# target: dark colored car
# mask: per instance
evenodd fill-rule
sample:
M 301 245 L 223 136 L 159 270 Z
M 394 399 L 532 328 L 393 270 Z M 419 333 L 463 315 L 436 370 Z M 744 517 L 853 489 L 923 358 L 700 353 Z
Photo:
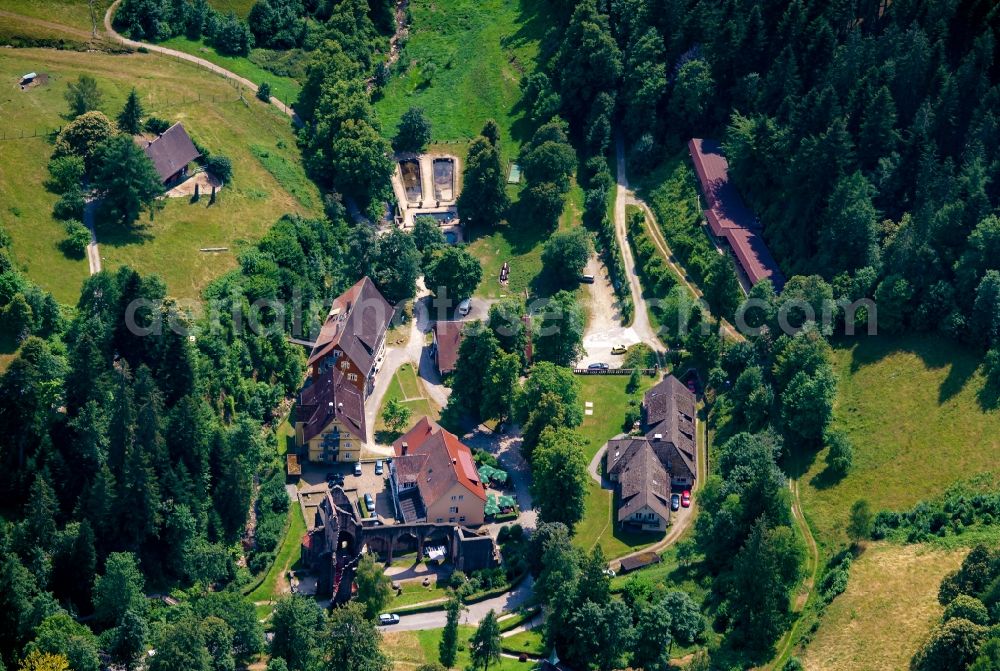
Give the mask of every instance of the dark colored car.
M 595 362 L 597 363 L 592 363 L 588 365 L 588 370 L 606 370 L 610 368 L 609 363 L 599 362 Z
M 672 511 L 679 511 L 681 503 L 681 496 L 675 493 L 671 495 L 671 500 L 670 507 Z

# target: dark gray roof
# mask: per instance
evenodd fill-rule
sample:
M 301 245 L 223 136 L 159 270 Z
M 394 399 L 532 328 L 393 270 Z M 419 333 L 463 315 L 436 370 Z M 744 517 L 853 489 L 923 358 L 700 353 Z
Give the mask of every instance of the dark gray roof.
M 657 514 L 664 520 L 669 520 L 668 494 L 669 490 L 669 476 L 648 442 L 642 440 L 623 465 L 619 475 L 621 501 L 617 516 L 619 521 L 625 521 L 638 511 L 646 507 Z
M 144 150 L 148 158 L 152 161 L 161 181 L 165 181 L 200 156 L 200 154 L 182 124 L 178 122 L 169 128 L 157 138 L 145 146 Z
M 697 464 L 695 434 L 695 395 L 671 374 L 645 393 L 643 404 L 645 436 L 654 444 L 654 449 L 675 478 L 679 475 L 673 462 L 678 461 L 682 462 L 681 470 L 688 470 L 693 477 L 697 477 Z
M 383 297 L 367 275 L 334 300 L 332 308 L 310 355 L 309 366 L 323 359 L 339 346 L 346 356 L 366 375 L 370 374 L 378 348 L 395 313 L 393 306 Z

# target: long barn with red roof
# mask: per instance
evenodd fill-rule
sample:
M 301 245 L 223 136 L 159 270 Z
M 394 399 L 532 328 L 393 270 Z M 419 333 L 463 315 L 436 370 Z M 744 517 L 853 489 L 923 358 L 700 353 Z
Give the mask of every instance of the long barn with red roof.
M 760 223 L 744 202 L 728 174 L 728 163 L 718 142 L 714 140 L 695 138 L 689 141 L 688 147 L 708 208 L 705 213 L 712 235 L 718 240 L 726 243 L 732 251 L 743 274 L 751 286 L 764 279 L 770 279 L 776 291 L 780 291 L 784 284 L 784 277 L 761 235 Z

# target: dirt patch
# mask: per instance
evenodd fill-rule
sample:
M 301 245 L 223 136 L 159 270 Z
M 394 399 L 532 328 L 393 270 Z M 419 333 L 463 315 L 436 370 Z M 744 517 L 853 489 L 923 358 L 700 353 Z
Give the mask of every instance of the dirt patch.
M 49 82 L 49 75 L 46 73 L 38 73 L 34 79 L 28 82 L 19 81 L 19 87 L 21 91 L 26 91 L 32 89 L 46 86 Z
M 171 198 L 184 197 L 193 197 L 197 185 L 201 197 L 210 197 L 213 186 L 218 190 L 222 188 L 223 182 L 207 172 L 203 171 L 193 175 L 183 182 L 167 191 L 166 196 Z

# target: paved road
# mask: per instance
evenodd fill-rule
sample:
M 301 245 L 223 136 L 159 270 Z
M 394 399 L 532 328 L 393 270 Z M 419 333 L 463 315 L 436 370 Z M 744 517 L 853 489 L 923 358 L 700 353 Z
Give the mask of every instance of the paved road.
M 122 0 L 116 0 L 109 6 L 104 18 L 104 26 L 110 38 L 121 43 L 134 48 L 143 47 L 149 51 L 170 56 L 192 63 L 240 84 L 256 94 L 257 90 L 257 84 L 207 60 L 184 52 L 149 43 L 132 40 L 123 36 L 114 30 L 112 23 L 113 15 Z M 272 95 L 269 102 L 291 118 L 295 126 L 301 126 L 302 122 L 293 109 Z
M 462 624 L 478 625 L 491 609 L 497 614 L 507 611 L 512 611 L 528 602 L 531 598 L 533 579 L 529 576 L 511 591 L 500 596 L 467 606 L 460 620 Z M 401 616 L 400 624 L 384 627 L 384 631 L 407 631 L 442 628 L 446 625 L 446 612 L 442 610 Z

